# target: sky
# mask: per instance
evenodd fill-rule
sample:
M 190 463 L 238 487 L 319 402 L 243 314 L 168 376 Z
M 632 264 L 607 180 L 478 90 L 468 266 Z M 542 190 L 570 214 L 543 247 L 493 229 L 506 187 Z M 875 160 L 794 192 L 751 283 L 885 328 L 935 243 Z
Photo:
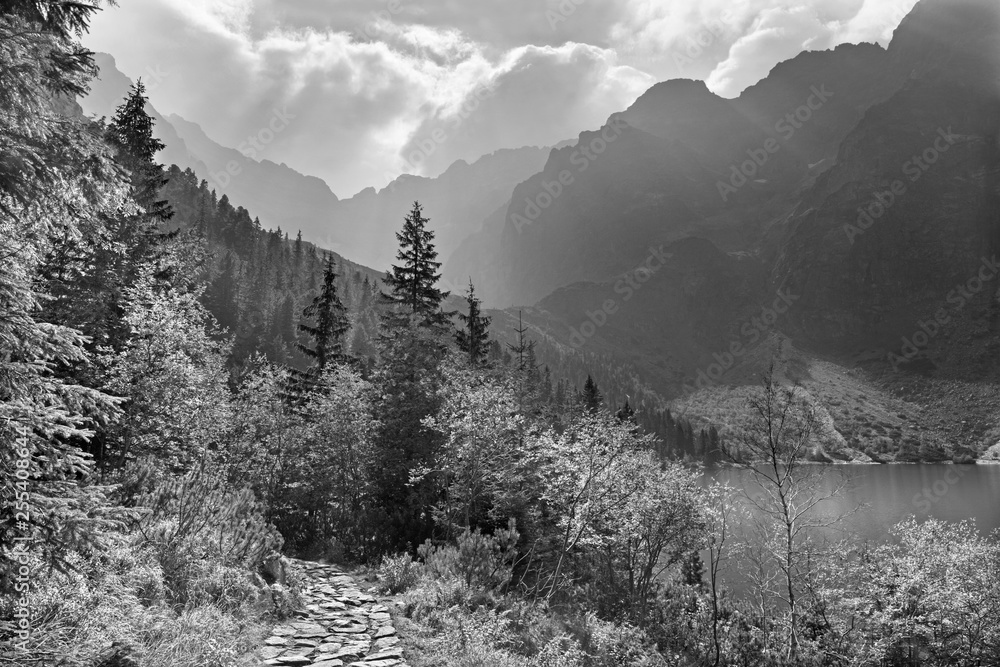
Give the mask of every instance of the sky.
M 613 112 L 623 110 L 655 82 L 676 78 L 703 79 L 716 94 L 731 98 L 763 77 L 778 63 L 806 50 L 826 50 L 842 43 L 877 42 L 884 45 L 916 0 L 119 0 L 119 7 L 106 7 L 94 20 L 85 45 L 113 55 L 124 74 L 146 81 L 150 101 L 164 115 L 175 113 L 200 125 L 212 139 L 228 147 L 252 147 L 255 155 L 324 179 L 338 196 L 347 197 L 368 186 L 383 187 L 401 173 L 437 176 L 458 158 L 469 162 L 501 148 L 552 145 L 601 126 Z

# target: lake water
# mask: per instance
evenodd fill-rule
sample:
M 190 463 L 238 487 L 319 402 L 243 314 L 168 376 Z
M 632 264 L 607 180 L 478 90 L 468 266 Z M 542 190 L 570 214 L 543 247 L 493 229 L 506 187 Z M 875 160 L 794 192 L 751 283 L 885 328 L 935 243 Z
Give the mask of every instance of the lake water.
M 837 496 L 821 504 L 813 516 L 823 518 L 844 517 L 837 526 L 816 531 L 820 535 L 834 541 L 845 540 L 852 542 L 884 542 L 890 539 L 889 528 L 911 514 L 921 521 L 930 517 L 953 522 L 972 519 L 984 536 L 1000 527 L 1000 465 L 905 464 L 901 465 L 809 465 L 802 468 L 819 494 L 823 495 L 844 486 Z M 747 490 L 752 497 L 760 494 L 749 470 L 734 468 L 721 468 L 706 471 L 703 478 L 704 483 L 714 480 Z M 747 582 L 739 564 L 732 560 L 723 567 L 722 577 L 730 591 L 739 595 L 746 593 Z M 734 533 L 740 533 L 744 527 L 734 526 Z M 754 539 L 744 534 L 743 539 Z
M 884 541 L 889 527 L 912 514 L 921 520 L 931 517 L 949 521 L 974 519 L 980 531 L 986 534 L 1000 527 L 1000 465 L 969 465 L 905 464 L 901 465 L 838 465 L 802 466 L 814 479 L 817 490 L 821 493 L 831 492 L 844 483 L 844 488 L 838 496 L 823 503 L 817 510 L 819 516 L 830 517 L 847 515 L 836 532 L 853 539 Z M 754 484 L 749 471 L 736 468 L 723 468 L 706 471 L 706 478 L 728 483 L 734 487 L 752 489 Z M 838 537 L 832 531 L 829 537 Z

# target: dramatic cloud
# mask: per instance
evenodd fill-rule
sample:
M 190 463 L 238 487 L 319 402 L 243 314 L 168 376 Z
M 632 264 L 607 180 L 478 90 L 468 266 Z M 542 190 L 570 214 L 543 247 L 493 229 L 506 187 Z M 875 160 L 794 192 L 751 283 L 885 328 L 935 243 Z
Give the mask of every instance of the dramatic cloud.
M 472 160 L 498 148 L 553 144 L 600 125 L 611 113 L 627 106 L 655 81 L 679 76 L 703 78 L 717 93 L 731 97 L 766 74 L 776 63 L 806 49 L 826 49 L 844 41 L 885 41 L 915 0 L 685 0 L 497 0 L 478 2 L 447 0 L 145 0 L 107 9 L 95 22 L 87 46 L 112 53 L 127 76 L 146 78 L 153 103 L 164 113 L 176 113 L 201 125 L 214 140 L 234 148 L 266 128 L 276 113 L 291 120 L 256 155 L 324 178 L 339 195 L 347 196 L 370 184 L 380 188 L 401 172 L 437 175 L 456 159 Z

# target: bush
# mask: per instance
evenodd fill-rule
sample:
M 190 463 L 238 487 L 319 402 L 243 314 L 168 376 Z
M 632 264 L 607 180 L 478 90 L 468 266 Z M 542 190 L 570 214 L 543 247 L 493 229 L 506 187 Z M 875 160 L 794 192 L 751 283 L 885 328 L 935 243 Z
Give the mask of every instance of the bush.
M 249 489 L 230 491 L 223 480 L 204 467 L 179 478 L 164 480 L 138 499 L 138 505 L 149 509 L 148 514 L 139 526 L 144 535 L 164 553 L 200 550 L 202 557 L 211 558 L 224 564 L 254 570 L 263 564 L 265 558 L 280 550 L 283 541 L 278 531 L 264 519 L 262 510 Z
M 418 548 L 418 554 L 423 561 L 425 570 L 429 575 L 439 579 L 457 579 L 468 587 L 486 590 L 496 590 L 507 585 L 510 580 L 519 536 L 513 518 L 506 529 L 499 529 L 493 536 L 484 535 L 478 530 L 465 532 L 459 536 L 455 546 L 434 546 L 428 541 Z
M 139 536 L 110 533 L 106 536 L 109 546 L 103 553 L 86 558 L 77 554 L 69 558 L 75 570 L 66 574 L 49 570 L 39 558 L 31 562 L 31 580 L 35 583 L 28 599 L 34 620 L 28 650 L 34 656 L 65 664 L 89 664 L 116 653 L 146 667 L 201 667 L 208 665 L 227 667 L 238 665 L 240 657 L 258 646 L 266 632 L 258 612 L 242 603 L 251 591 L 243 571 L 206 562 L 189 578 L 189 605 L 179 609 L 172 604 L 157 552 Z M 0 618 L 10 618 L 12 598 L 0 600 Z
M 396 556 L 384 556 L 377 572 L 379 591 L 394 595 L 406 591 L 415 585 L 420 575 L 420 566 L 416 563 L 406 554 L 400 554 Z

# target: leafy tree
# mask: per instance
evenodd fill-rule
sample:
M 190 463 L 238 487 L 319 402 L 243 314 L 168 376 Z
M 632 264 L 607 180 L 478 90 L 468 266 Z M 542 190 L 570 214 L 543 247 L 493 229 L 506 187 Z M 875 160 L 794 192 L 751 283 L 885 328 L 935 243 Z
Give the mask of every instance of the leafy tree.
M 529 481 L 533 475 L 523 436 L 526 418 L 517 409 L 512 377 L 484 376 L 453 363 L 446 371 L 446 382 L 442 389 L 443 402 L 437 415 L 428 419 L 428 425 L 442 434 L 444 440 L 433 466 L 417 473 L 417 477 L 434 474 L 440 491 L 440 499 L 435 508 L 435 519 L 452 537 L 464 531 L 504 524 L 510 517 L 523 521 L 534 485 Z
M 122 418 L 111 427 L 109 438 L 117 467 L 123 467 L 129 459 L 153 456 L 177 470 L 186 470 L 207 458 L 211 447 L 219 445 L 229 416 L 229 396 L 225 366 L 229 346 L 213 335 L 215 323 L 199 302 L 197 294 L 171 290 L 163 292 L 154 289 L 152 279 L 146 279 L 127 292 L 129 308 L 125 319 L 131 334 L 122 351 L 103 354 L 108 390 L 125 399 Z
M 382 541 L 372 530 L 376 524 L 371 521 L 375 496 L 372 482 L 376 477 L 374 470 L 382 463 L 375 458 L 374 441 L 378 425 L 374 415 L 371 385 L 354 370 L 342 364 L 330 364 L 320 381 L 327 390 L 313 395 L 302 413 L 310 427 L 302 448 L 296 455 L 295 486 L 286 493 L 288 502 L 298 513 L 307 515 L 310 536 L 327 543 L 336 539 L 345 550 L 346 556 L 362 559 L 377 557 Z
M 973 525 L 967 522 L 953 524 L 931 519 L 921 523 L 912 516 L 892 528 L 890 543 L 863 550 L 841 564 L 831 580 L 840 583 L 832 597 L 838 637 L 860 638 L 835 648 L 856 655 L 858 664 L 911 665 L 976 665 L 997 664 L 1000 653 L 1000 548 L 994 539 L 981 536 Z
M 787 660 L 796 660 L 802 640 L 805 593 L 814 569 L 822 559 L 814 539 L 816 530 L 832 522 L 817 515 L 818 506 L 841 492 L 842 487 L 827 491 L 802 464 L 808 452 L 815 425 L 812 408 L 795 389 L 781 386 L 775 379 L 773 366 L 766 375 L 759 390 L 747 399 L 748 413 L 734 442 L 728 444 L 725 451 L 728 458 L 748 471 L 752 481 L 743 491 L 744 500 L 755 510 L 750 525 L 753 534 L 748 539 L 745 554 L 750 563 L 747 569 L 753 582 L 754 594 L 765 606 L 777 599 L 785 609 L 783 647 L 781 651 Z

